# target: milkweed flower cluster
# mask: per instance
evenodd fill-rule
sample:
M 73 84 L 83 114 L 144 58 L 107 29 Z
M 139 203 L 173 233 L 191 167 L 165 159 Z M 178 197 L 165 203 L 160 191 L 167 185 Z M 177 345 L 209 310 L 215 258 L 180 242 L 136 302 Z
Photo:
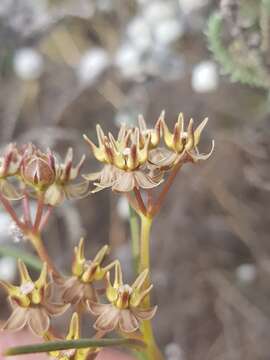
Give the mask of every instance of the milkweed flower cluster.
M 209 159 L 215 146 L 213 140 L 210 151 L 206 154 L 201 153 L 199 149 L 200 138 L 208 120 L 204 119 L 195 129 L 192 118 L 185 128 L 184 117 L 180 114 L 171 132 L 165 120 L 165 115 L 163 111 L 154 126 L 148 128 L 143 117 L 139 115 L 137 127 L 122 125 L 116 137 L 110 132 L 106 135 L 101 126 L 97 124 L 97 145 L 84 134 L 84 137 L 94 156 L 102 165 L 101 171 L 82 175 L 82 180 L 78 180 L 85 157 L 84 155 L 76 166 L 73 161 L 73 150 L 69 149 L 63 162 L 50 150 L 45 152 L 30 143 L 19 147 L 11 143 L 0 157 L 0 201 L 23 236 L 30 241 L 43 263 L 43 267 L 37 280 L 32 280 L 25 264 L 19 259 L 18 264 L 21 280 L 20 285 L 14 285 L 6 281 L 0 281 L 0 285 L 6 292 L 13 311 L 2 329 L 16 331 L 28 326 L 35 335 L 43 338 L 46 343 L 55 340 L 81 340 L 81 316 L 92 317 L 93 328 L 97 331 L 96 336 L 101 338 L 111 331 L 117 331 L 125 338 L 142 339 L 146 346 L 146 357 L 152 360 L 162 360 L 162 356 L 155 342 L 150 320 L 154 317 L 158 306 L 151 306 L 150 293 L 153 287 L 150 277 L 149 240 L 151 225 L 154 217 L 162 206 L 165 196 L 182 165 Z M 130 205 L 141 218 L 141 232 L 140 247 L 136 267 L 136 279 L 131 285 L 124 283 L 120 262 L 116 260 L 108 262 L 109 246 L 105 244 L 91 260 L 87 255 L 83 238 L 74 249 L 74 254 L 69 273 L 63 275 L 55 266 L 42 241 L 42 232 L 47 223 L 54 207 L 62 205 L 64 200 L 81 198 L 109 187 L 116 192 L 125 193 Z M 60 360 L 86 360 L 90 357 L 94 359 L 100 349 L 99 347 L 73 348 L 59 351 L 59 349 L 47 350 L 52 358 Z M 56 336 L 51 326 L 51 318 L 65 313 L 68 308 L 74 309 L 66 336 Z M 11 203 L 16 200 L 22 202 L 23 216 L 18 216 Z M 29 204 L 30 199 L 36 203 L 36 213 L 33 219 Z M 156 198 L 154 191 L 157 186 L 161 189 Z M 147 200 L 142 195 L 142 190 L 147 194 Z M 96 187 L 90 191 L 92 181 Z M 115 279 L 111 283 L 112 273 Z
M 84 136 L 95 158 L 100 162 L 104 164 L 102 170 L 98 172 L 84 175 L 84 178 L 90 181 L 94 181 L 96 188 L 92 191 L 95 192 L 111 187 L 113 191 L 124 192 L 129 192 L 135 189 L 151 189 L 161 184 L 163 180 L 165 170 L 170 170 L 179 163 L 192 162 L 209 159 L 215 146 L 212 140 L 212 146 L 209 154 L 201 154 L 198 149 L 201 134 L 209 119 L 205 119 L 194 131 L 194 124 L 192 118 L 189 122 L 187 130 L 184 127 L 184 119 L 181 113 L 171 133 L 165 121 L 165 114 L 163 111 L 154 127 L 148 129 L 142 116 L 139 116 L 138 127 L 129 127 L 122 125 L 116 139 L 111 133 L 105 134 L 101 127 L 97 124 L 97 131 L 98 145 L 95 145 L 85 134 Z

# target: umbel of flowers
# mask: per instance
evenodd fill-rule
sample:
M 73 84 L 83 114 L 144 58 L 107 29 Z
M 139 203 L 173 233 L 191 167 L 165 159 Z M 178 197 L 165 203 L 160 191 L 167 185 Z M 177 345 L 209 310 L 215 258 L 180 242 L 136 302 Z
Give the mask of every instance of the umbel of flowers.
M 34 334 L 40 337 L 46 344 L 35 345 L 35 351 L 47 351 L 52 358 L 64 360 L 87 360 L 95 358 L 99 351 L 107 344 L 106 333 L 113 332 L 119 335 L 112 343 L 116 345 L 124 344 L 141 346 L 134 354 L 149 360 L 162 360 L 163 356 L 156 343 L 151 322 L 158 308 L 151 304 L 150 293 L 153 287 L 150 277 L 150 234 L 153 220 L 162 207 L 165 197 L 181 167 L 187 163 L 193 164 L 209 158 L 214 148 L 213 140 L 209 153 L 204 154 L 199 151 L 199 145 L 202 132 L 208 122 L 206 118 L 195 128 L 192 118 L 185 127 L 184 118 L 181 113 L 170 131 L 163 111 L 155 125 L 149 129 L 141 115 L 138 120 L 138 127 L 122 125 L 116 138 L 111 132 L 105 133 L 101 127 L 97 125 L 97 144 L 84 135 L 86 141 L 93 155 L 102 165 L 100 171 L 79 175 L 85 159 L 84 155 L 76 166 L 73 162 L 73 150 L 69 149 L 63 163 L 52 150 L 43 151 L 32 144 L 17 146 L 13 144 L 8 145 L 0 158 L 0 202 L 11 218 L 18 232 L 33 245 L 43 265 L 37 280 L 32 280 L 25 264 L 19 259 L 18 264 L 21 280 L 20 285 L 14 285 L 4 281 L 0 282 L 6 293 L 13 311 L 2 329 L 16 331 L 28 326 Z M 84 239 L 75 247 L 73 259 L 69 274 L 63 274 L 57 267 L 45 248 L 42 238 L 44 229 L 47 225 L 55 207 L 63 205 L 65 200 L 82 198 L 107 188 L 126 195 L 136 222 L 140 221 L 140 236 L 131 229 L 131 238 L 134 246 L 138 251 L 133 254 L 135 266 L 135 279 L 131 286 L 123 282 L 121 266 L 118 260 L 108 261 L 109 245 L 104 245 L 91 260 L 86 253 Z M 68 308 L 74 309 L 66 336 L 56 336 L 51 321 L 52 317 L 65 313 Z M 96 332 L 95 336 L 82 339 L 80 324 L 82 317 L 87 317 Z M 7 350 L 7 354 L 31 352 L 32 347 Z M 14 201 L 21 202 L 22 213 L 18 213 L 13 206 Z M 34 217 L 30 211 L 30 201 L 36 203 L 36 211 Z M 115 280 L 111 284 L 112 272 Z

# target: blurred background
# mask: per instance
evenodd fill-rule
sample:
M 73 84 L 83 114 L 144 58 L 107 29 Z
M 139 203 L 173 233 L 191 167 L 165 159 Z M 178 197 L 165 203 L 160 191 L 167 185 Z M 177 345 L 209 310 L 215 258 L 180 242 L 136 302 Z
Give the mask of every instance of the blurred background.
M 97 167 L 82 139 L 83 132 L 95 140 L 95 127 L 98 122 L 105 129 L 116 133 L 120 123 L 135 123 L 139 113 L 143 114 L 149 126 L 154 123 L 162 110 L 166 109 L 166 121 L 172 126 L 181 110 L 187 118 L 193 117 L 197 124 L 207 116 L 209 121 L 201 146 L 202 151 L 208 151 L 210 139 L 215 138 L 216 148 L 211 159 L 196 166 L 186 165 L 178 176 L 161 213 L 155 222 L 152 237 L 152 275 L 155 286 L 154 301 L 160 308 L 154 321 L 155 331 L 168 360 L 240 360 L 269 359 L 270 301 L 270 244 L 269 240 L 270 222 L 269 121 L 270 103 L 268 94 L 270 69 L 269 64 L 270 30 L 269 13 L 256 6 L 270 1 L 245 0 L 250 7 L 239 13 L 240 0 L 59 0 L 0 0 L 0 140 L 3 147 L 12 140 L 20 144 L 30 141 L 44 148 L 51 147 L 64 156 L 68 146 L 73 146 L 78 160 L 84 152 L 89 156 L 82 172 L 96 171 Z M 118 257 L 122 263 L 126 279 L 133 279 L 130 251 L 128 209 L 125 199 L 107 190 L 77 202 L 67 202 L 56 210 L 45 233 L 46 246 L 60 268 L 68 270 L 73 248 L 81 236 L 86 236 L 89 258 L 102 244 L 110 243 L 112 247 L 112 258 Z M 10 218 L 0 210 L 0 244 L 16 243 L 18 247 L 31 250 L 27 244 L 10 230 Z M 229 55 L 227 65 L 222 63 L 226 54 L 219 49 L 214 33 L 207 34 L 208 20 L 217 10 L 223 20 L 222 38 Z M 5 256 L 0 256 L 0 278 L 10 281 L 17 281 L 16 260 Z M 8 310 L 3 291 L 0 291 L 0 318 L 7 318 Z M 246 71 L 246 82 L 255 85 L 242 84 L 242 66 Z

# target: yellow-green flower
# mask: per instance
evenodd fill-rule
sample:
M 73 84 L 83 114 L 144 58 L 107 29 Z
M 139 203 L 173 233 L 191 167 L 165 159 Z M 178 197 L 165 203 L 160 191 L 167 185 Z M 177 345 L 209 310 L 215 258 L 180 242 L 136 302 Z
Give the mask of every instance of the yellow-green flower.
M 151 151 L 149 155 L 149 162 L 159 168 L 164 170 L 169 169 L 180 162 L 184 163 L 187 162 L 195 162 L 208 159 L 212 154 L 214 147 L 214 141 L 212 141 L 212 147 L 208 154 L 204 154 L 200 153 L 198 147 L 202 132 L 208 121 L 206 117 L 194 131 L 194 124 L 193 119 L 190 119 L 187 129 L 185 131 L 184 122 L 184 118 L 182 113 L 180 113 L 177 121 L 172 132 L 169 129 L 164 118 L 161 119 L 161 134 L 166 148 L 158 148 Z
M 107 299 L 111 302 L 108 304 L 102 304 L 90 301 L 88 302 L 89 310 L 98 317 L 93 327 L 97 330 L 108 332 L 118 329 L 124 333 L 132 333 L 139 329 L 141 321 L 150 320 L 156 314 L 157 307 L 146 308 L 142 306 L 143 301 L 152 289 L 153 284 L 146 288 L 145 287 L 148 275 L 148 269 L 144 270 L 137 278 L 131 286 L 123 283 L 122 273 L 120 265 L 117 263 L 115 270 L 115 280 L 113 285 L 111 284 L 109 272 L 107 275 L 107 288 L 106 293 Z
M 11 315 L 4 325 L 2 329 L 5 330 L 17 331 L 22 329 L 27 324 L 33 333 L 38 336 L 43 336 L 49 329 L 51 316 L 61 315 L 69 306 L 50 302 L 51 292 L 51 288 L 47 278 L 47 266 L 45 262 L 39 278 L 35 281 L 32 280 L 24 263 L 19 260 L 18 264 L 21 281 L 20 286 L 15 286 L 7 282 L 0 280 L 0 284 L 7 292 L 13 311 Z
M 97 353 L 100 349 L 88 348 L 84 348 L 82 349 L 71 349 L 59 351 L 53 351 L 48 354 L 54 359 L 61 360 L 87 360 L 91 352 L 91 354 Z M 65 338 L 65 340 L 76 340 L 80 339 L 81 336 L 80 325 L 79 317 L 77 313 L 73 313 L 70 323 L 68 332 Z M 45 336 L 45 339 L 51 341 L 58 340 L 62 340 L 50 334 L 49 334 Z
M 84 253 L 84 239 L 81 239 L 78 246 L 74 250 L 74 258 L 72 264 L 72 276 L 64 279 L 55 279 L 62 287 L 62 298 L 65 303 L 80 304 L 84 307 L 87 300 L 96 301 L 97 299 L 97 292 L 94 286 L 95 281 L 103 280 L 107 272 L 114 267 L 117 261 L 115 261 L 104 267 L 102 265 L 105 258 L 109 251 L 108 245 L 103 246 L 96 255 L 93 260 L 86 260 Z
M 158 136 L 151 132 L 148 132 L 144 127 L 144 123 L 141 122 L 142 133 L 139 128 L 129 128 L 124 125 L 121 126 L 117 139 L 110 133 L 106 136 L 101 127 L 97 125 L 98 147 L 84 134 L 84 138 L 89 145 L 96 159 L 104 164 L 103 169 L 96 173 L 85 175 L 84 178 L 90 181 L 94 181 L 96 188 L 94 192 L 110 187 L 115 191 L 124 192 L 128 192 L 136 188 L 150 189 L 159 185 L 160 181 L 157 182 L 156 179 L 152 178 L 147 168 L 148 154 L 150 149 L 156 143 Z

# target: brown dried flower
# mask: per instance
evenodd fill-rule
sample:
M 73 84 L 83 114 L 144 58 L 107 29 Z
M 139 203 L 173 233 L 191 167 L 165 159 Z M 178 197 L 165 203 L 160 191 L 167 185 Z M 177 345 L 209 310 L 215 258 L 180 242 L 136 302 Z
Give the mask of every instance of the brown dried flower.
M 113 191 L 126 192 L 132 191 L 135 188 L 149 189 L 157 186 L 161 183 L 154 178 L 153 179 L 147 168 L 148 155 L 150 148 L 155 146 L 159 137 L 155 130 L 148 132 L 144 126 L 146 124 L 141 121 L 141 129 L 143 132 L 138 128 L 127 128 L 124 124 L 121 127 L 116 140 L 110 132 L 106 137 L 101 127 L 97 124 L 98 147 L 84 134 L 84 138 L 89 145 L 96 159 L 105 164 L 102 170 L 96 173 L 85 175 L 84 178 L 90 181 L 95 181 L 96 189 L 92 192 L 96 192 L 106 188 L 111 187 Z
M 18 264 L 21 280 L 21 286 L 16 286 L 4 281 L 0 281 L 0 285 L 8 292 L 9 300 L 13 310 L 12 314 L 4 325 L 2 329 L 5 330 L 19 331 L 27 324 L 35 335 L 42 336 L 48 331 L 50 324 L 50 317 L 60 315 L 65 312 L 69 305 L 66 305 L 50 302 L 51 292 L 51 287 L 47 279 L 47 266 L 45 262 L 39 278 L 34 283 L 32 280 L 24 263 L 19 260 Z
M 157 306 L 150 308 L 142 308 L 142 302 L 152 289 L 153 285 L 151 285 L 145 289 L 146 280 L 148 276 L 148 269 L 144 270 L 136 279 L 132 286 L 123 283 L 121 267 L 118 263 L 115 268 L 115 280 L 113 285 L 111 284 L 109 272 L 107 275 L 107 286 L 106 295 L 111 304 L 102 304 L 91 301 L 88 302 L 89 310 L 98 317 L 93 327 L 97 330 L 109 332 L 119 328 L 121 332 L 126 333 L 134 332 L 139 329 L 140 323 L 145 320 L 149 320 L 156 314 Z
M 84 253 L 84 239 L 81 239 L 78 246 L 74 250 L 74 257 L 72 265 L 72 276 L 65 279 L 55 279 L 61 285 L 63 290 L 62 294 L 62 298 L 65 303 L 77 304 L 81 304 L 84 309 L 87 300 L 97 301 L 97 292 L 93 285 L 94 282 L 98 281 L 103 279 L 105 275 L 111 268 L 115 266 L 116 262 L 115 261 L 108 265 L 102 268 L 102 264 L 105 258 L 108 253 L 109 249 L 108 245 L 103 246 L 96 255 L 93 260 L 86 260 Z
M 214 141 L 212 141 L 212 146 L 210 152 L 207 154 L 201 154 L 198 149 L 198 146 L 202 132 L 207 123 L 208 119 L 204 119 L 200 125 L 194 130 L 193 119 L 190 120 L 186 131 L 184 128 L 184 120 L 182 112 L 179 115 L 178 120 L 175 125 L 173 132 L 170 132 L 164 118 L 164 114 L 163 112 L 161 122 L 161 132 L 166 148 L 159 148 L 152 150 L 149 154 L 149 162 L 162 170 L 168 170 L 180 162 L 184 163 L 187 162 L 195 162 L 208 159 L 212 154 L 214 147 Z

